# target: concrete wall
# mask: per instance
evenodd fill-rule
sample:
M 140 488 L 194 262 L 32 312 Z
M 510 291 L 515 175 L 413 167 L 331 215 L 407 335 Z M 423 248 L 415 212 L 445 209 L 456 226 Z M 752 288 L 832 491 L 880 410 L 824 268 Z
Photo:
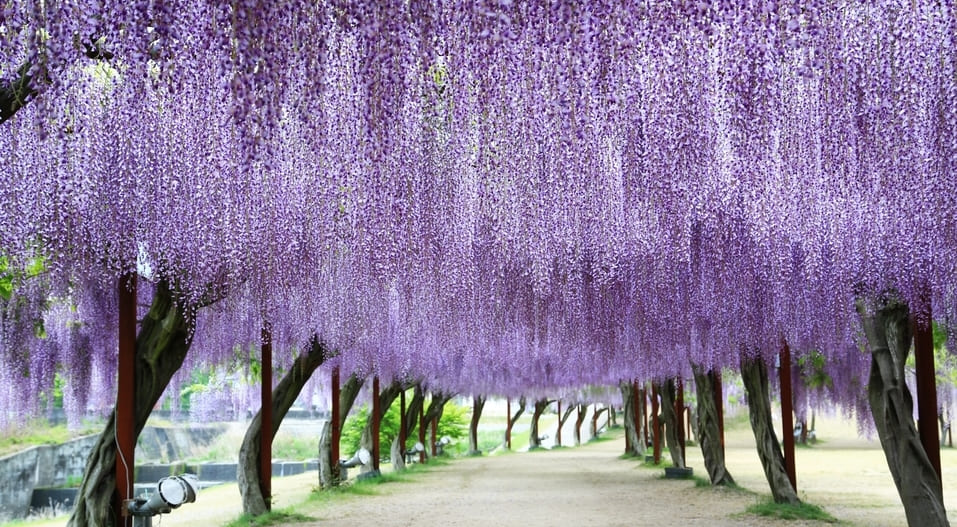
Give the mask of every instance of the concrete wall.
M 71 478 L 79 478 L 83 474 L 88 456 L 97 439 L 98 435 L 90 435 L 57 445 L 45 445 L 30 448 L 21 452 L 0 458 L 0 519 L 23 517 L 28 513 L 34 488 L 63 486 Z M 166 462 L 189 458 L 208 445 L 226 430 L 224 426 L 167 428 L 148 427 L 143 430 L 138 441 L 135 455 L 138 465 L 150 462 Z

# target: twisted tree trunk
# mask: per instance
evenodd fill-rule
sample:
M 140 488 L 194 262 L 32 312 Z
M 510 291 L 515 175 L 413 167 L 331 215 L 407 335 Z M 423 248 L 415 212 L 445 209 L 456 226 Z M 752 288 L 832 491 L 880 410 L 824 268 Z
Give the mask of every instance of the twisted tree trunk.
M 565 424 L 569 418 L 572 412 L 575 410 L 576 406 L 572 405 L 568 406 L 563 413 L 563 415 L 559 416 L 558 427 L 558 431 L 562 430 Z M 561 434 L 557 432 L 556 437 L 556 446 L 562 446 L 561 440 Z
M 658 386 L 658 391 L 661 398 L 661 420 L 664 427 L 666 442 L 674 467 L 682 468 L 686 467 L 679 436 L 678 438 L 678 425 L 677 421 L 680 417 L 676 415 L 675 410 L 676 387 L 675 381 L 672 377 Z
M 341 481 L 341 475 L 338 459 L 332 459 L 332 429 L 331 422 L 329 420 L 324 424 L 319 444 L 319 485 L 321 490 L 339 485 Z M 339 404 L 340 411 L 338 427 L 342 431 L 346 419 L 365 380 L 353 373 L 340 389 Z
M 741 361 L 741 373 L 746 391 L 750 419 L 758 453 L 775 502 L 780 503 L 799 504 L 800 502 L 786 472 L 783 454 L 773 427 L 767 367 L 762 357 L 757 356 L 753 358 L 743 357 Z
M 592 416 L 590 430 L 592 439 L 596 439 L 599 435 L 598 428 L 598 421 L 602 413 L 608 411 L 610 407 L 598 408 L 596 403 L 594 412 Z
M 242 499 L 244 513 L 253 516 L 259 516 L 269 511 L 269 505 L 262 493 L 261 478 L 272 476 L 260 474 L 259 461 L 261 449 L 260 439 L 262 432 L 262 408 L 253 418 L 248 428 L 240 449 L 237 471 L 237 480 Z M 327 351 L 324 345 L 314 336 L 305 353 L 300 354 L 288 371 L 273 390 L 272 399 L 272 413 L 273 417 L 271 435 L 274 438 L 285 416 L 314 372 L 326 359 Z
M 905 382 L 904 369 L 911 343 L 910 313 L 907 305 L 887 295 L 869 304 L 859 299 L 857 306 L 872 359 L 868 390 L 868 396 L 874 420 L 887 462 L 904 507 L 909 526 L 948 526 L 939 478 L 924 449 L 913 420 L 913 400 Z
M 519 407 L 515 414 L 507 416 L 508 421 L 505 442 L 506 448 L 511 449 L 511 440 L 510 435 L 514 425 L 526 409 L 526 399 L 523 395 L 519 400 Z
M 539 435 L 539 419 L 550 403 L 555 402 L 547 399 L 540 399 L 535 401 L 533 411 L 530 432 L 529 449 L 541 448 L 541 439 Z
M 190 346 L 195 312 L 195 308 L 178 303 L 173 292 L 166 281 L 161 281 L 157 284 L 150 310 L 142 321 L 136 338 L 135 365 L 136 384 L 134 410 L 134 438 L 139 436 L 153 408 L 170 382 L 171 378 L 181 366 Z M 115 467 L 117 460 L 115 408 L 88 458 L 75 509 L 68 523 L 72 527 L 111 527 L 115 525 L 113 501 L 116 488 Z
M 631 381 L 620 381 L 619 387 L 622 394 L 623 406 L 623 424 L 625 431 L 627 448 L 625 454 L 631 456 L 642 456 L 644 451 L 640 431 L 640 426 L 635 419 L 636 415 L 634 385 Z
M 575 426 L 575 434 L 574 432 L 575 445 L 577 446 L 581 445 L 581 427 L 584 421 L 586 416 L 587 406 L 583 404 L 582 405 L 578 405 Z
M 734 481 L 725 465 L 725 452 L 721 437 L 721 427 L 718 406 L 722 402 L 715 400 L 715 384 L 719 381 L 713 369 L 705 373 L 700 365 L 692 363 L 692 368 L 695 380 L 697 396 L 697 430 L 696 435 L 701 447 L 705 465 L 712 485 L 733 485 Z
M 473 410 L 470 422 L 469 433 L 469 450 L 468 455 L 473 456 L 482 454 L 478 447 L 478 443 L 477 430 L 479 422 L 485 403 L 485 398 L 481 396 L 474 396 L 473 401 Z
M 455 393 L 433 392 L 431 401 L 425 413 L 425 421 L 427 428 L 427 437 L 431 434 L 433 423 L 437 426 L 441 419 L 446 404 L 454 395 Z M 426 450 L 426 454 L 429 458 L 432 453 L 432 448 L 436 445 L 430 445 Z
M 404 442 L 400 442 L 401 438 L 397 436 L 392 443 L 391 452 L 393 469 L 398 472 L 405 469 L 405 454 L 407 447 L 406 443 L 408 439 L 414 437 L 414 433 L 418 424 L 419 417 L 424 399 L 424 395 L 419 385 L 415 384 L 413 396 L 406 409 L 405 418 L 406 428 Z

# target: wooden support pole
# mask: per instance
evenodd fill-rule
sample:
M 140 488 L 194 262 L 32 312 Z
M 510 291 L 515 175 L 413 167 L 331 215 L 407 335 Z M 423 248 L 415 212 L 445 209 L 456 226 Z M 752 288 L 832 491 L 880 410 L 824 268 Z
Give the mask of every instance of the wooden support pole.
M 127 515 L 126 502 L 133 498 L 134 469 L 135 463 L 134 455 L 136 439 L 135 434 L 135 395 L 136 377 L 135 373 L 136 351 L 136 296 L 137 278 L 135 274 L 129 273 L 122 276 L 118 281 L 118 373 L 116 411 L 114 424 L 117 444 L 117 458 L 115 464 L 116 493 L 115 502 L 115 513 L 118 525 L 125 526 L 130 524 L 131 518 Z
M 675 423 L 678 440 L 682 455 L 682 459 L 686 460 L 686 435 L 684 423 L 684 391 L 682 378 L 678 376 L 675 383 L 676 387 L 675 408 Z
M 922 445 L 940 481 L 941 475 L 940 446 L 937 425 L 939 407 L 937 402 L 932 321 L 929 302 L 924 301 L 922 306 L 918 306 L 918 316 L 914 317 L 913 326 L 915 357 L 916 382 L 918 417 L 918 430 Z
M 400 455 L 404 456 L 406 450 L 405 443 L 406 443 L 408 427 L 406 415 L 406 403 L 405 390 L 403 389 L 400 393 L 400 424 L 399 437 Z
M 380 434 L 381 412 L 379 397 L 380 387 L 379 376 L 373 376 L 373 383 L 372 408 L 372 428 L 371 432 L 372 436 L 372 468 L 375 472 L 379 470 L 380 449 Z
M 780 365 L 779 372 L 781 397 L 782 427 L 785 468 L 793 489 L 797 492 L 795 460 L 795 449 L 793 427 L 793 402 L 791 372 L 791 359 L 789 346 L 785 340 L 780 355 Z
M 723 398 L 722 375 L 720 369 L 715 372 L 713 387 L 714 389 L 714 396 L 717 414 L 720 445 L 723 453 L 724 453 L 725 444 L 724 423 L 724 416 L 723 409 L 724 403 Z
M 339 366 L 335 366 L 332 371 L 331 376 L 331 389 L 332 393 L 331 402 L 331 438 L 330 445 L 333 480 L 338 481 L 340 472 L 338 466 L 340 458 L 340 439 L 341 435 L 340 422 L 340 371 Z
M 654 464 L 656 465 L 660 463 L 661 453 L 661 433 L 658 415 L 659 413 L 659 409 L 658 396 L 656 387 L 652 383 L 652 394 L 651 398 L 652 414 L 652 424 L 653 456 Z
M 507 417 L 505 437 L 505 445 L 507 449 L 511 450 L 511 409 L 510 400 L 508 397 L 506 400 L 507 408 Z
M 425 417 L 426 411 L 426 405 L 423 397 L 423 399 L 420 411 L 418 433 L 419 439 L 419 443 L 423 445 L 423 450 L 419 453 L 420 463 L 426 463 L 426 459 L 425 444 L 426 440 L 425 433 L 426 421 Z
M 558 423 L 556 435 L 556 446 L 562 446 L 562 415 L 561 400 L 557 400 L 557 407 Z
M 272 393 L 272 338 L 270 325 L 267 321 L 263 326 L 261 332 L 261 423 L 259 464 L 260 480 L 260 487 L 268 510 L 271 510 L 272 445 L 273 414 Z

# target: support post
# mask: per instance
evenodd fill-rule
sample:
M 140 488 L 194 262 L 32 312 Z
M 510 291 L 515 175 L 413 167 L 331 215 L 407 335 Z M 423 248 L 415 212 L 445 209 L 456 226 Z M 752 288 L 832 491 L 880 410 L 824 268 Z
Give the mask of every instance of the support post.
M 556 435 L 556 445 L 561 447 L 562 443 L 562 417 L 561 400 L 557 400 L 557 409 L 558 423 Z
M 682 459 L 686 461 L 686 442 L 684 420 L 684 391 L 682 378 L 679 375 L 676 380 L 675 414 L 675 423 L 678 440 L 682 455 Z
M 131 520 L 126 511 L 125 502 L 133 498 L 135 437 L 135 392 L 136 380 L 135 375 L 136 341 L 136 298 L 137 276 L 133 273 L 126 273 L 118 281 L 118 372 L 115 429 L 117 445 L 117 459 L 115 465 L 116 495 L 115 500 L 115 510 L 117 525 L 127 526 Z
M 632 400 L 633 420 L 636 432 L 634 439 L 640 443 L 642 441 L 642 437 L 638 432 L 641 426 L 641 413 L 640 402 L 641 392 L 638 381 L 635 379 L 632 384 L 632 394 L 633 402 Z M 644 451 L 644 445 L 643 445 L 638 451 Z
M 508 398 L 506 399 L 507 409 L 507 417 L 505 437 L 505 445 L 508 450 L 511 450 L 511 412 L 510 399 Z
M 781 399 L 783 447 L 784 453 L 785 469 L 793 489 L 797 493 L 795 459 L 795 449 L 793 429 L 793 402 L 791 372 L 791 359 L 789 346 L 785 340 L 780 355 L 780 366 L 779 371 Z
M 260 488 L 268 510 L 271 510 L 272 443 L 272 423 L 273 417 L 272 412 L 273 408 L 272 401 L 272 340 L 270 323 L 264 322 L 261 332 L 261 423 L 259 462 L 260 466 Z
M 405 446 L 407 437 L 407 429 L 408 431 L 406 416 L 406 405 L 405 390 L 403 389 L 400 393 L 400 424 L 399 437 L 400 453 L 404 453 L 406 448 Z
M 656 465 L 660 463 L 661 453 L 661 438 L 659 418 L 658 419 L 659 409 L 658 396 L 656 387 L 652 383 L 652 394 L 651 398 L 652 414 L 652 425 L 653 429 L 652 433 L 653 443 L 653 454 L 654 464 Z
M 426 421 L 425 417 L 426 411 L 426 405 L 424 399 L 423 400 L 420 411 L 418 433 L 419 438 L 419 442 L 425 447 L 425 440 L 426 442 L 425 433 Z M 419 453 L 420 463 L 426 463 L 426 457 L 425 448 Z
M 380 446 L 380 431 L 381 411 L 379 397 L 380 388 L 379 378 L 376 374 L 373 378 L 372 411 L 372 427 L 371 431 L 372 435 L 372 469 L 379 472 Z
M 333 466 L 334 481 L 339 481 L 339 474 L 338 463 L 340 459 L 340 439 L 341 435 L 340 422 L 340 371 L 339 366 L 335 366 L 332 371 L 331 376 L 332 401 L 331 402 L 331 443 L 330 447 L 331 453 L 331 462 Z
M 937 428 L 938 412 L 939 407 L 937 402 L 932 321 L 929 301 L 924 300 L 913 320 L 918 418 L 918 430 L 922 445 L 940 481 L 941 477 L 940 444 Z
M 714 396 L 717 414 L 720 444 L 723 455 L 725 446 L 724 422 L 723 407 L 723 396 L 722 377 L 721 370 L 717 369 L 715 372 L 714 391 Z

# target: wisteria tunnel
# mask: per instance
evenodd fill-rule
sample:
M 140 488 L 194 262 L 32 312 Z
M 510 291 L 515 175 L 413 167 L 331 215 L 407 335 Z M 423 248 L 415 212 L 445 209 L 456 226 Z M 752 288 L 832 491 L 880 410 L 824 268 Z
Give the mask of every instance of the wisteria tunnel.
M 822 411 L 842 417 L 877 442 L 883 481 L 895 494 L 895 509 L 910 526 L 949 526 L 945 497 L 949 423 L 957 404 L 957 275 L 957 6 L 953 0 L 619 0 L 147 1 L 11 0 L 0 3 L 0 435 L 16 436 L 60 410 L 72 431 L 96 416 L 69 526 L 127 526 L 196 498 L 192 475 L 160 480 L 161 500 L 141 498 L 132 481 L 139 470 L 134 447 L 157 412 L 200 420 L 228 410 L 246 421 L 231 453 L 244 517 L 273 515 L 273 442 L 286 416 L 304 407 L 324 420 L 309 440 L 316 495 L 431 461 L 448 442 L 442 423 L 455 413 L 468 454 L 479 455 L 483 406 L 502 418 L 504 450 L 523 432 L 530 448 L 577 444 L 607 431 L 643 464 L 679 477 L 693 472 L 713 492 L 735 486 L 733 457 L 725 451 L 725 409 L 731 401 L 745 401 L 746 429 L 766 480 L 756 491 L 783 508 L 806 502 L 795 472 L 795 442 L 805 443 Z M 633 481 L 617 458 L 607 473 L 620 491 Z M 435 473 L 454 478 L 455 462 Z M 544 414 L 558 430 L 539 430 Z

